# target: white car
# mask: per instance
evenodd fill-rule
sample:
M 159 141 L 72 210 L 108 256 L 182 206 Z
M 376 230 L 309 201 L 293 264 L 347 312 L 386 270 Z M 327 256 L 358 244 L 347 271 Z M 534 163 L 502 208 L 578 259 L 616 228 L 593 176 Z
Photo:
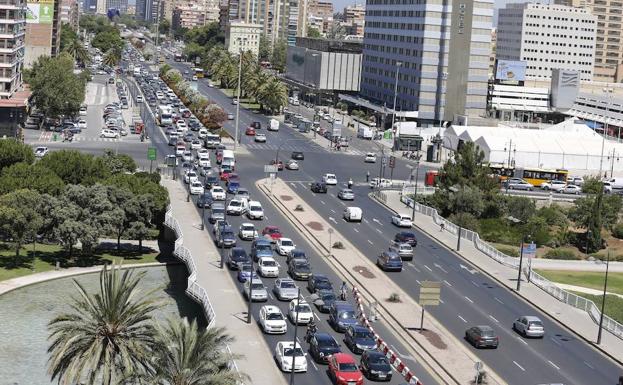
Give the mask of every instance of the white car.
M 205 139 L 206 138 L 208 134 L 208 130 L 204 128 L 203 128 L 199 130 L 198 134 L 198 138 L 203 139 Z
M 258 237 L 258 233 L 255 227 L 252 223 L 242 223 L 239 228 L 239 237 L 243 240 L 252 240 Z
M 287 373 L 292 371 L 297 372 L 307 372 L 307 363 L 306 354 L 303 350 L 298 342 L 294 343 L 291 341 L 281 341 L 276 344 L 274 357 L 279 366 L 282 371 Z
M 299 170 L 299 165 L 297 161 L 295 160 L 288 160 L 286 163 L 285 167 L 289 170 Z
M 200 158 L 198 162 L 199 167 L 204 167 L 209 168 L 211 167 L 211 163 L 209 158 Z
M 195 171 L 189 170 L 185 173 L 184 178 L 184 182 L 188 184 L 190 184 L 195 181 L 198 181 L 198 177 Z
M 562 189 L 561 192 L 564 194 L 573 194 L 577 195 L 581 194 L 582 190 L 582 187 L 575 185 L 568 185 Z
M 271 334 L 285 334 L 287 331 L 287 325 L 285 317 L 281 311 L 277 306 L 271 305 L 265 305 L 260 308 L 259 315 L 259 323 L 264 333 Z
M 292 250 L 296 248 L 296 246 L 293 241 L 289 238 L 282 237 L 282 238 L 277 239 L 275 248 L 278 254 L 284 256 L 289 254 Z
M 202 148 L 202 142 L 200 140 L 196 139 L 191 142 L 191 149 L 194 150 L 198 150 Z
M 40 158 L 44 157 L 49 151 L 48 147 L 39 146 L 41 147 L 37 147 L 34 152 L 35 157 Z
M 406 214 L 395 214 L 391 216 L 391 223 L 399 227 L 411 227 L 412 225 L 412 220 L 410 215 Z
M 79 110 L 79 115 L 82 116 L 86 116 L 87 114 L 87 107 L 85 106 L 81 106 Z
M 194 180 L 190 185 L 190 191 L 191 195 L 202 195 L 204 192 L 204 188 L 201 182 L 197 180 Z
M 294 299 L 289 303 L 288 314 L 290 321 L 295 325 L 298 319 L 298 324 L 307 324 L 313 320 L 314 315 L 311 307 L 304 299 L 300 298 L 298 299 Z
M 550 180 L 552 181 L 542 183 L 539 187 L 544 190 L 560 191 L 565 188 L 565 186 L 568 184 L 564 181 L 554 180 Z
M 378 177 L 377 178 L 373 178 L 369 183 L 370 187 L 372 188 L 379 187 L 383 188 L 390 187 L 392 186 L 392 182 L 390 180 L 383 178 L 380 179 L 380 181 Z
M 201 148 L 197 150 L 197 155 L 199 159 L 203 159 L 205 158 L 209 159 L 210 155 L 210 151 L 209 150 L 204 148 Z
M 263 277 L 273 277 L 275 278 L 279 276 L 279 265 L 274 258 L 270 257 L 261 257 L 258 261 L 258 268 L 259 274 Z
M 367 163 L 376 163 L 376 154 L 372 153 L 367 153 L 364 159 L 364 162 Z
M 244 214 L 245 209 L 243 201 L 238 199 L 232 199 L 229 203 L 226 210 L 227 214 L 234 215 L 240 215 Z
M 183 119 L 179 119 L 176 124 L 176 127 L 181 130 L 186 131 L 188 128 L 184 120 Z
M 228 120 L 234 120 L 235 118 L 233 114 L 229 113 L 227 114 Z
M 224 189 L 222 187 L 218 186 L 213 186 L 211 190 L 212 199 L 216 201 L 224 201 L 226 198 L 226 193 Z
M 327 185 L 337 185 L 338 182 L 336 177 L 335 174 L 332 174 L 328 173 L 323 176 L 322 181 Z
M 182 159 L 187 162 L 192 162 L 194 159 L 192 152 L 188 150 L 185 150 L 182 155 Z
M 100 134 L 100 137 L 105 138 L 114 138 L 118 139 L 120 137 L 119 132 L 108 129 L 103 129 Z
M 84 119 L 80 119 L 78 122 L 78 128 L 83 129 L 87 129 L 87 124 L 85 120 Z
M 185 145 L 178 145 L 176 148 L 176 156 L 177 156 L 181 157 L 184 153 L 186 150 Z
M 254 140 L 256 142 L 266 143 L 267 139 L 266 134 L 260 133 L 256 133 Z
M 248 205 L 248 209 L 246 214 L 249 219 L 257 219 L 262 220 L 264 217 L 263 209 L 260 202 L 258 201 L 250 201 Z
M 143 103 L 144 100 L 142 96 L 140 95 L 139 94 L 136 98 L 136 103 Z
M 193 75 L 192 77 L 192 81 L 197 81 L 198 79 L 196 75 Z

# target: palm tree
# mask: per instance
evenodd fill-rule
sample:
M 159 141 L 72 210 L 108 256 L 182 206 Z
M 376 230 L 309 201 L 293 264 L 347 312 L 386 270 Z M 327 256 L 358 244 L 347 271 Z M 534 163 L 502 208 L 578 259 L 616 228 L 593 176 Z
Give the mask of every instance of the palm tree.
M 274 76 L 270 76 L 266 83 L 260 89 L 258 97 L 258 101 L 260 104 L 260 109 L 266 108 L 271 113 L 279 111 L 282 107 L 286 106 L 288 101 L 287 90 L 286 85 Z
M 106 53 L 102 62 L 106 65 L 110 67 L 114 67 L 120 62 L 122 54 L 120 49 L 116 48 L 110 48 Z
M 231 370 L 228 364 L 229 359 L 240 357 L 229 357 L 225 350 L 227 344 L 234 339 L 226 334 L 223 328 L 200 329 L 194 319 L 191 323 L 185 318 L 181 320 L 169 319 L 165 327 L 158 327 L 157 340 L 157 345 L 152 362 L 153 372 L 148 376 L 141 378 L 147 383 L 153 385 L 235 385 L 242 379 L 249 379 L 246 375 Z
M 65 47 L 64 51 L 68 53 L 72 56 L 75 61 L 83 64 L 87 64 L 90 62 L 90 58 L 88 50 L 84 46 L 82 42 L 78 39 L 74 39 L 69 42 L 69 44 Z
M 153 291 L 144 294 L 137 288 L 144 274 L 136 274 L 130 269 L 121 272 L 119 264 L 110 268 L 104 267 L 100 274 L 100 285 L 98 293 L 88 293 L 82 285 L 74 280 L 79 295 L 73 300 L 71 313 L 59 315 L 49 323 L 51 345 L 48 350 L 50 354 L 48 371 L 53 381 L 57 377 L 60 384 L 69 384 L 84 383 L 88 385 L 97 384 L 109 385 L 117 382 L 131 373 L 139 373 L 148 369 L 148 358 L 153 349 L 155 331 L 151 321 L 151 314 L 158 306 L 153 297 Z

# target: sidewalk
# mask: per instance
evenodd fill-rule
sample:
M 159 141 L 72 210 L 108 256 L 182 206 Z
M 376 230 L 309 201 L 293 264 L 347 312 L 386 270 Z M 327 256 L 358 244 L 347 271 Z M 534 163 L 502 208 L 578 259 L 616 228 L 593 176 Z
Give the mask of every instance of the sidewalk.
M 525 276 L 521 286 L 521 291 L 517 293 L 521 297 L 571 330 L 590 343 L 594 343 L 597 336 L 597 325 L 586 312 L 559 301 L 533 284 L 526 281 Z M 514 292 L 517 278 L 517 270 L 500 264 L 480 251 L 468 240 L 462 239 L 460 252 L 455 252 L 460 256 Z M 457 237 L 448 231 L 440 232 L 439 227 L 430 216 L 422 215 L 415 215 L 414 225 L 451 250 L 456 250 Z M 623 341 L 604 329 L 601 345 L 593 345 L 621 364 L 623 356 Z M 405 204 L 400 201 L 400 191 L 385 191 L 387 199 L 384 205 L 394 211 L 405 211 Z
M 431 316 L 425 317 L 423 333 L 419 332 L 419 316 L 421 312 L 421 306 L 398 285 L 384 274 L 375 274 L 378 268 L 319 214 L 293 191 L 289 186 L 280 179 L 276 179 L 273 185 L 271 194 L 268 180 L 259 180 L 256 185 L 267 197 L 292 223 L 299 232 L 308 239 L 321 255 L 326 255 L 330 252 L 326 245 L 339 241 L 344 245 L 343 249 L 330 249 L 331 256 L 326 259 L 343 278 L 359 290 L 368 303 L 374 302 L 378 303 L 379 315 L 387 327 L 403 340 L 409 351 L 441 384 L 470 384 L 474 377 L 474 365 L 478 360 L 475 355 L 461 344 L 457 342 L 456 338 Z M 491 368 L 487 368 L 489 385 L 504 384 Z M 402 301 L 395 303 L 386 300 L 396 292 Z M 301 206 L 303 210 L 295 210 L 296 206 Z
M 285 378 L 272 361 L 273 354 L 264 341 L 261 330 L 254 321 L 250 325 L 246 323 L 247 304 L 244 300 L 237 285 L 232 279 L 227 269 L 219 269 L 220 255 L 208 231 L 200 231 L 201 220 L 192 202 L 186 202 L 186 191 L 179 182 L 166 178 L 161 183 L 169 190 L 172 213 L 177 220 L 184 236 L 184 245 L 192 254 L 197 267 L 197 282 L 207 291 L 216 315 L 215 327 L 225 327 L 228 334 L 236 338 L 229 346 L 233 354 L 239 354 L 245 356 L 235 362 L 240 371 L 249 375 L 253 385 L 286 385 Z

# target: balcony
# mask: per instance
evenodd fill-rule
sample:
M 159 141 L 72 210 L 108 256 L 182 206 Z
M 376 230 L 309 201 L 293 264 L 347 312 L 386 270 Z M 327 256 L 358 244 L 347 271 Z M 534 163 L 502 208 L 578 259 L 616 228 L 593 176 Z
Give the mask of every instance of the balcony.
M 26 2 L 23 0 L 0 0 L 0 9 L 6 9 L 13 10 L 22 9 L 26 6 Z

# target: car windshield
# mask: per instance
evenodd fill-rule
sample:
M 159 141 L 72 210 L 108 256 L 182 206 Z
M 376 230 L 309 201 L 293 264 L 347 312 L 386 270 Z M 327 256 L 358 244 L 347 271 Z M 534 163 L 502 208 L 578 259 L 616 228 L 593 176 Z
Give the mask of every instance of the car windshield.
M 482 330 L 481 328 L 480 334 L 485 337 L 493 337 L 494 335 L 494 334 L 493 330 L 487 329 Z
M 345 194 L 352 194 L 353 192 L 354 191 L 347 189 L 342 190 L 342 193 Z
M 213 214 L 222 214 L 224 213 L 224 209 L 220 208 L 213 208 L 212 210 Z
M 243 272 L 249 272 L 253 269 L 252 268 L 251 264 L 243 264 L 240 266 L 240 270 Z
M 284 318 L 282 314 L 280 313 L 268 313 L 266 317 L 268 321 L 269 320 L 283 320 Z
M 242 230 L 245 231 L 254 231 L 254 226 L 242 226 Z
M 295 267 L 298 271 L 303 272 L 307 272 L 311 271 L 309 264 L 305 263 L 295 263 Z
M 326 338 L 328 339 L 323 339 L 321 343 L 323 347 L 335 347 L 333 348 L 339 347 L 339 346 L 336 341 L 332 338 Z
M 272 260 L 264 260 L 262 263 L 263 266 L 276 266 L 276 262 Z
M 269 228 L 267 231 L 267 233 L 274 234 L 279 233 L 279 230 L 276 228 Z
M 359 331 L 355 331 L 354 334 L 355 338 L 373 338 L 373 336 L 371 332 L 367 330 L 357 330 Z
M 282 281 L 280 286 L 282 287 L 280 288 L 294 288 L 296 287 L 294 283 L 295 282 L 286 281 Z
M 370 362 L 376 364 L 389 364 L 389 363 L 386 357 L 379 355 L 371 355 L 370 358 Z
M 261 283 L 253 283 L 252 285 L 252 289 L 255 290 L 262 290 L 264 289 L 264 285 Z
M 530 321 L 529 323 L 529 327 L 530 326 L 542 327 L 543 325 L 541 321 Z
M 259 206 L 252 205 L 251 207 L 250 205 L 250 210 L 253 211 L 260 211 L 261 209 L 261 207 Z
M 354 319 L 355 317 L 355 312 L 353 311 L 343 311 L 338 314 L 338 318 L 343 319 Z
M 335 294 L 333 293 L 322 293 L 321 296 L 322 300 L 325 301 L 335 300 Z
M 260 244 L 256 246 L 256 250 L 259 251 L 271 251 L 272 253 L 272 249 L 270 245 L 262 244 Z
M 304 258 L 303 259 L 306 257 L 304 252 L 300 251 L 293 251 L 292 250 L 291 255 L 294 259 Z
M 230 206 L 234 207 L 238 207 L 242 204 L 240 202 L 236 201 L 231 201 L 230 204 Z
M 344 372 L 357 372 L 358 370 L 357 365 L 354 363 L 340 363 L 339 366 L 339 371 Z
M 304 353 L 302 349 L 300 348 L 293 349 L 288 347 L 284 349 L 284 356 L 286 356 L 290 357 L 294 355 L 298 356 L 296 357 L 304 356 Z
M 295 311 L 298 312 L 307 313 L 311 312 L 311 308 L 306 304 L 300 304 L 295 307 Z
M 293 246 L 293 242 L 289 240 L 282 240 L 281 245 L 284 246 Z

